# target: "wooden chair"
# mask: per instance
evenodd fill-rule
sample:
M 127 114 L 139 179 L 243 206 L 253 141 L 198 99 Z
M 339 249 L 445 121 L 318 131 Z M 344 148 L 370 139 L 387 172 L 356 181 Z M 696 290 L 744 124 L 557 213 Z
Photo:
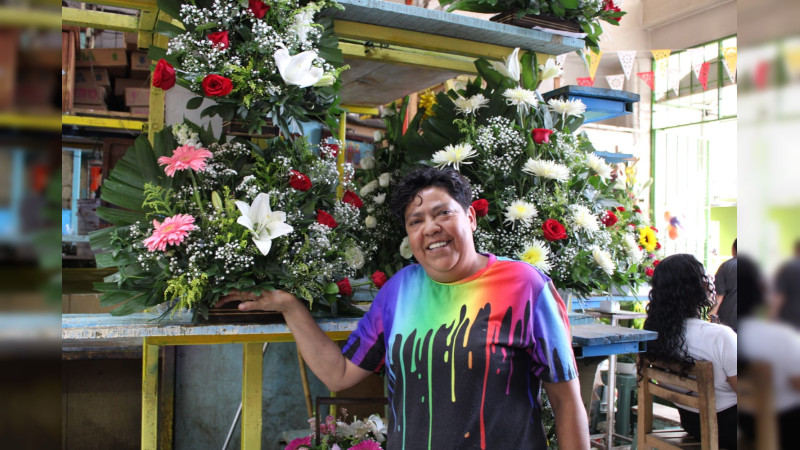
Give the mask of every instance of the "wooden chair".
M 712 363 L 708 361 L 698 361 L 688 374 L 681 376 L 680 365 L 646 359 L 642 373 L 643 378 L 639 385 L 638 418 L 638 435 L 637 450 L 664 449 L 688 449 L 718 450 L 718 430 L 715 403 Z M 683 430 L 653 430 L 653 404 L 654 396 L 675 403 L 698 409 L 700 414 L 701 438 L 699 442 Z
M 752 362 L 738 377 L 738 405 L 739 411 L 751 414 L 755 417 L 755 437 L 754 448 L 761 450 L 775 450 L 779 449 L 778 440 L 778 426 L 771 366 L 763 362 Z

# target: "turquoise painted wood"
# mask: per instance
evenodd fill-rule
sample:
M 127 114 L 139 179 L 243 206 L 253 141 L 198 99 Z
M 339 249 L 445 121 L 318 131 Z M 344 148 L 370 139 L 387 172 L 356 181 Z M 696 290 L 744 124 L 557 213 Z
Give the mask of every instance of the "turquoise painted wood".
M 322 16 L 331 16 L 338 19 L 427 33 L 514 48 L 519 47 L 526 50 L 555 55 L 572 52 L 584 48 L 584 40 L 557 35 L 542 31 L 523 28 L 489 21 L 472 17 L 378 0 L 338 0 L 345 7 L 344 11 L 332 9 L 321 12 Z

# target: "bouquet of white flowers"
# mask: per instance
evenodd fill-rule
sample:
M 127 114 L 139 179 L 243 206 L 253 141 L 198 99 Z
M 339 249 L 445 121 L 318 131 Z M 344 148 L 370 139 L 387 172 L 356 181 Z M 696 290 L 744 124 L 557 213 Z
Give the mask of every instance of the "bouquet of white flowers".
M 168 128 L 156 134 L 152 147 L 144 135 L 137 139 L 103 184 L 102 199 L 119 208 L 98 208 L 98 216 L 114 225 L 91 234 L 92 248 L 104 251 L 96 256 L 98 267 L 116 267 L 119 271 L 97 285 L 103 305 L 118 305 L 113 314 L 129 314 L 167 301 L 174 308 L 192 308 L 196 319 L 207 318 L 208 308 L 230 289 L 255 291 L 278 288 L 290 291 L 314 308 L 321 307 L 333 313 L 352 309 L 347 301 L 352 292 L 349 279 L 363 267 L 365 258 L 357 237 L 364 227 L 359 219 L 360 200 L 352 193 L 353 185 L 347 182 L 341 185 L 347 194 L 339 201 L 335 192 L 340 183 L 334 154 L 328 151 L 313 153 L 306 139 L 272 139 L 264 149 L 247 140 L 216 140 L 210 131 L 189 123 Z M 346 165 L 345 172 L 352 174 L 352 166 Z

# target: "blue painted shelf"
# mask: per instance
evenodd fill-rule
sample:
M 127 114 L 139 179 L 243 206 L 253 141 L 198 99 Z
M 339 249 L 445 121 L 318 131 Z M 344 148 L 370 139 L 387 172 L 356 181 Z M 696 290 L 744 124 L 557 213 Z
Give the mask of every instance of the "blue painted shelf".
M 633 112 L 633 103 L 640 101 L 640 95 L 633 93 L 619 90 L 589 87 L 581 86 L 569 85 L 564 87 L 544 93 L 543 97 L 546 101 L 552 98 L 569 99 L 580 99 L 586 106 L 585 123 L 597 122 L 629 114 Z

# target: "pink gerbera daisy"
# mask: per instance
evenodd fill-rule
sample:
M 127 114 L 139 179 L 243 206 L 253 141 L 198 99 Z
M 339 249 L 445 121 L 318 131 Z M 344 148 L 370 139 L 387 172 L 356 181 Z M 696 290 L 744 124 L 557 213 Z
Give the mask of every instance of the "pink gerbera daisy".
M 177 245 L 183 242 L 189 231 L 196 229 L 193 216 L 183 214 L 179 214 L 174 216 L 166 218 L 163 223 L 159 223 L 157 220 L 153 220 L 154 231 L 150 238 L 144 239 L 144 244 L 148 247 L 148 251 L 152 252 L 156 250 L 165 251 L 167 245 Z
M 172 177 L 176 171 L 190 169 L 197 171 L 204 171 L 206 166 L 206 159 L 213 156 L 211 152 L 204 148 L 198 148 L 191 146 L 182 146 L 175 149 L 172 157 L 163 156 L 158 159 L 159 165 L 166 165 L 165 172 L 168 176 Z
M 297 438 L 293 440 L 286 446 L 284 450 L 297 450 L 305 448 L 309 448 L 311 446 L 311 442 L 312 436 L 311 435 L 301 438 Z
M 365 440 L 349 448 L 348 450 L 382 450 L 380 444 L 374 441 L 370 440 Z

